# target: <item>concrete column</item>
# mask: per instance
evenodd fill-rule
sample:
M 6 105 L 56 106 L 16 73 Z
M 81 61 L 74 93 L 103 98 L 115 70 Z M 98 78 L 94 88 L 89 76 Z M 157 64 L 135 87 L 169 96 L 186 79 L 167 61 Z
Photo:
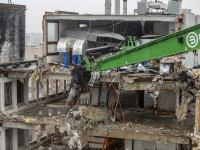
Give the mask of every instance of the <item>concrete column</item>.
M 120 15 L 120 0 L 115 0 L 115 15 Z
M 24 137 L 25 135 L 24 140 L 24 142 L 26 149 L 29 145 L 29 130 L 25 129 L 24 132 Z
M 64 92 L 64 80 L 59 80 L 59 92 Z
M 111 15 L 111 0 L 105 0 L 105 15 Z
M 92 90 L 92 100 L 91 104 L 94 105 L 98 105 L 99 100 L 99 96 L 97 95 L 99 95 L 99 91 L 98 90 L 100 89 L 95 88 L 93 89 Z
M 51 79 L 50 81 L 51 85 L 51 95 L 56 94 L 56 80 Z
M 47 84 L 46 82 L 46 87 L 47 91 L 46 89 L 47 95 L 47 100 L 49 97 L 49 79 L 46 80 Z
M 56 80 L 56 97 L 58 94 L 58 88 L 59 90 L 58 84 L 58 80 Z
M 175 107 L 175 111 L 177 107 L 178 109 L 180 105 L 180 92 L 179 88 L 176 92 L 176 96 Z
M 125 140 L 125 149 L 128 150 L 133 150 L 132 144 L 133 146 L 133 140 L 131 139 L 127 139 L 127 143 Z M 128 145 L 127 146 L 127 144 L 128 144 Z
M 39 87 L 40 87 L 38 82 L 36 82 L 36 87 L 37 85 L 36 92 L 37 90 L 36 95 L 37 102 L 39 102 Z
M 0 94 L 1 102 L 1 111 L 4 112 L 5 111 L 5 107 L 4 94 L 4 83 L 3 78 L 4 80 L 4 75 L 2 72 L 1 77 L 1 96 Z
M 142 32 L 144 36 L 145 34 L 145 21 L 141 20 L 140 22 L 142 26 Z
M 0 150 L 5 150 L 6 149 L 5 136 L 5 128 L 1 128 L 0 126 Z
M 66 95 L 67 85 L 67 81 L 65 79 L 64 81 L 64 95 Z
M 127 15 L 127 0 L 123 0 L 123 15 Z
M 200 118 L 199 120 L 200 112 L 200 91 L 198 91 L 198 93 L 196 95 L 196 109 L 195 122 L 195 131 L 194 131 L 196 134 L 199 133 L 200 129 L 199 124 L 200 126 Z
M 31 130 L 32 137 L 32 141 L 36 140 L 37 139 L 36 130 Z
M 17 80 L 14 80 L 12 83 L 12 97 L 13 101 L 12 104 L 14 108 L 14 109 L 16 112 L 18 108 L 17 105 Z
M 36 97 L 37 94 L 37 90 L 36 89 L 37 87 L 36 80 L 37 79 L 33 78 L 31 80 L 31 96 L 32 98 L 30 99 L 37 99 L 37 95 Z
M 200 133 L 200 126 L 199 128 L 200 124 L 200 117 L 199 119 L 200 113 L 200 91 L 198 91 L 198 93 L 196 95 L 196 109 L 195 122 L 194 131 L 194 135 L 195 137 L 199 137 L 200 136 L 199 131 Z M 195 150 L 199 150 L 200 149 L 200 145 L 198 141 L 198 145 L 195 147 L 192 148 Z
M 71 82 L 71 80 L 67 80 L 67 85 L 69 85 Z M 66 86 L 68 88 L 65 90 L 69 90 L 70 86 Z
M 29 78 L 25 78 L 24 81 L 24 101 L 26 105 L 29 104 L 28 96 L 29 92 L 28 86 Z
M 12 147 L 17 149 L 18 147 L 18 129 L 16 128 L 12 128 L 12 145 L 13 143 Z
M 46 79 L 42 79 L 41 83 L 42 82 L 43 87 L 41 87 L 42 93 L 42 97 L 46 97 L 47 95 L 47 93 L 46 90 L 47 92 L 46 88 L 47 90 L 46 85 L 47 81 L 46 83 L 47 80 Z

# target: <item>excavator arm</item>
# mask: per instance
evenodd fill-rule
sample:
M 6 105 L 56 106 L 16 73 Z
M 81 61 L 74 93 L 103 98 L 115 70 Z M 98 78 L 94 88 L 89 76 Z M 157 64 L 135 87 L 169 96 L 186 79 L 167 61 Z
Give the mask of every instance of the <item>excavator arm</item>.
M 197 25 L 166 36 L 157 39 L 145 44 L 139 46 L 135 46 L 129 45 L 123 48 L 121 52 L 111 56 L 102 60 L 97 61 L 89 56 L 84 55 L 84 59 L 82 64 L 86 66 L 86 70 L 89 71 L 101 71 L 113 68 L 117 68 L 123 66 L 139 63 L 163 57 L 180 54 L 183 53 L 187 53 L 190 51 L 195 51 L 195 50 L 200 48 L 200 24 Z M 132 41 L 133 43 L 136 41 Z
M 197 25 L 166 36 L 160 38 L 152 41 L 148 43 L 138 46 L 135 41 L 135 37 L 126 37 L 126 46 L 121 49 L 109 46 L 105 46 L 86 50 L 84 57 L 83 55 L 83 60 L 80 65 L 76 65 L 72 73 L 71 87 L 67 102 L 67 107 L 71 108 L 72 104 L 73 105 L 85 84 L 90 84 L 95 81 L 94 76 L 96 77 L 99 76 L 95 73 L 105 70 L 111 69 L 143 62 L 155 59 L 183 53 L 187 53 L 191 51 L 195 51 L 200 48 L 200 24 Z M 105 58 L 101 60 L 96 60 L 94 56 L 98 53 L 102 54 L 114 52 L 118 52 L 110 57 Z

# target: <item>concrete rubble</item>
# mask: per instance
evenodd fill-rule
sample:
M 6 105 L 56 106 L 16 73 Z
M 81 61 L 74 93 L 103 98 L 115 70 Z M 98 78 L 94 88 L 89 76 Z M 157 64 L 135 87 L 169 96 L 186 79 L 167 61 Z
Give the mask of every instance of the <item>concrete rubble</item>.
M 198 70 L 193 70 L 183 65 L 176 68 L 176 74 L 171 74 L 167 75 L 163 74 L 156 74 L 153 76 L 149 76 L 145 72 L 129 74 L 119 74 L 119 72 L 114 72 L 106 71 L 106 82 L 113 82 L 120 85 L 118 87 L 122 89 L 116 89 L 117 93 L 120 93 L 120 90 L 136 90 L 140 89 L 151 92 L 150 95 L 153 99 L 155 105 L 144 108 L 127 108 L 123 110 L 123 115 L 125 116 L 126 126 L 121 122 L 118 122 L 111 110 L 103 105 L 95 105 L 95 107 L 89 104 L 81 105 L 77 105 L 67 110 L 64 103 L 62 103 L 58 106 L 53 104 L 44 104 L 39 107 L 35 107 L 29 110 L 20 111 L 16 113 L 6 114 L 0 114 L 0 120 L 3 121 L 20 122 L 33 125 L 37 134 L 40 135 L 49 137 L 50 141 L 49 143 L 56 142 L 72 149 L 82 149 L 88 142 L 89 137 L 104 135 L 108 130 L 114 133 L 124 134 L 125 128 L 127 129 L 128 134 L 138 134 L 138 136 L 144 134 L 155 136 L 158 143 L 166 143 L 173 139 L 171 137 L 177 137 L 180 143 L 184 143 L 184 141 L 189 141 L 190 138 L 194 140 L 194 145 L 196 138 L 193 134 L 194 116 L 188 116 L 188 107 L 193 98 L 192 93 L 196 95 L 197 91 L 195 87 L 199 87 L 198 76 Z M 169 88 L 175 91 L 182 89 L 183 93 L 182 93 L 184 101 L 180 103 L 180 106 L 176 108 L 174 115 L 168 118 L 163 121 L 163 116 L 159 116 L 157 112 L 161 110 L 155 110 L 157 107 L 159 99 L 158 98 L 163 89 Z M 45 68 L 41 68 L 44 76 L 53 73 L 60 73 L 64 72 L 65 75 L 70 75 L 70 69 L 67 70 L 58 64 L 50 64 Z M 163 63 L 169 61 L 177 61 L 179 64 L 179 59 L 173 57 L 169 59 L 167 57 L 161 61 Z M 118 109 L 116 111 L 118 117 L 122 120 L 122 112 Z M 187 125 L 184 127 L 180 127 L 179 122 Z M 101 83 L 105 80 L 102 73 Z M 144 81 L 140 84 L 136 84 L 139 80 Z M 194 108 L 189 110 L 193 113 L 196 109 Z M 162 135 L 166 135 L 170 138 L 163 138 Z M 40 146 L 39 149 L 44 149 L 44 146 Z M 165 111 L 169 114 L 170 111 L 162 110 L 160 111 Z M 39 76 L 39 80 L 42 80 L 42 76 Z M 73 97 L 75 97 L 74 93 L 70 93 Z M 192 80 L 187 81 L 191 76 Z M 66 115 L 68 110 L 70 115 Z M 159 66 L 156 62 L 155 66 Z M 186 72 L 182 76 L 182 72 Z M 84 94 L 89 98 L 88 94 Z M 191 121 L 191 123 L 187 124 L 187 122 Z M 36 72 L 36 78 L 38 75 Z
M 176 109 L 176 116 L 178 120 L 178 122 L 180 122 L 184 120 L 186 120 L 187 113 L 188 109 L 187 110 L 188 103 L 189 102 L 185 101 L 181 103 L 179 108 Z

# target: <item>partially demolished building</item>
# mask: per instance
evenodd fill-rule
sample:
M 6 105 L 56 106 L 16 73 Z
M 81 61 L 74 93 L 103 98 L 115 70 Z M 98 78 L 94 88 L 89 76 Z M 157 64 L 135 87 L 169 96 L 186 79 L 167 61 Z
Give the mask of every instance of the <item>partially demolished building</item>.
M 82 60 L 87 49 L 102 47 L 107 51 L 111 47 L 118 47 L 118 52 L 121 47 L 130 45 L 124 41 L 129 37 L 135 38 L 134 47 L 141 45 L 167 35 L 200 23 L 200 17 L 195 15 L 188 9 L 181 9 L 181 1 L 169 1 L 168 5 L 157 1 L 149 2 L 145 0 L 140 1 L 134 15 L 127 15 L 127 0 L 124 0 L 123 16 L 119 14 L 120 0 L 115 0 L 116 7 L 115 14 L 111 16 L 111 0 L 105 0 L 105 15 L 83 15 L 73 12 L 58 11 L 45 13 L 43 17 L 43 57 L 37 60 L 24 61 L 25 35 L 25 6 L 6 4 L 0 4 L 0 25 L 0 100 L 0 123 L 0 150 L 31 149 L 93 149 L 113 149 L 140 150 L 161 149 L 165 150 L 200 149 L 199 118 L 200 87 L 198 78 L 200 74 L 198 69 L 199 61 L 198 52 L 155 59 L 132 66 L 125 66 L 102 71 L 98 83 L 85 85 L 71 109 L 66 108 L 66 103 L 72 79 L 71 73 L 74 67 L 73 61 L 73 55 L 80 55 Z M 96 60 L 101 60 L 116 53 L 115 48 L 107 53 L 95 53 Z M 12 19 L 14 14 L 18 16 L 21 21 Z

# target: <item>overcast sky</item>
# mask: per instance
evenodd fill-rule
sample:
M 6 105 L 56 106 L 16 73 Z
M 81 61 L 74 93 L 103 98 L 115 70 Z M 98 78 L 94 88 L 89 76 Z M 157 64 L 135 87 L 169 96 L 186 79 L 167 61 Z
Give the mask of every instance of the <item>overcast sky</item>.
M 29 33 L 33 32 L 34 33 L 42 33 L 42 18 L 46 10 L 52 12 L 56 10 L 69 11 L 78 12 L 81 14 L 89 13 L 90 14 L 103 14 L 104 12 L 104 6 L 105 0 L 12 0 L 12 3 L 17 4 L 25 5 L 27 6 L 26 17 L 26 32 Z M 192 9 L 192 12 L 196 14 L 200 14 L 200 8 L 199 10 L 200 4 L 200 0 L 183 0 L 183 8 Z M 140 1 L 138 0 L 128 0 L 128 14 L 133 14 L 133 10 L 137 8 L 137 1 Z M 114 0 L 112 0 L 112 13 L 114 13 Z M 0 3 L 6 3 L 9 1 L 7 0 L 0 0 Z M 168 4 L 168 0 L 160 0 L 163 2 Z M 121 0 L 121 4 L 122 2 L 124 0 Z

